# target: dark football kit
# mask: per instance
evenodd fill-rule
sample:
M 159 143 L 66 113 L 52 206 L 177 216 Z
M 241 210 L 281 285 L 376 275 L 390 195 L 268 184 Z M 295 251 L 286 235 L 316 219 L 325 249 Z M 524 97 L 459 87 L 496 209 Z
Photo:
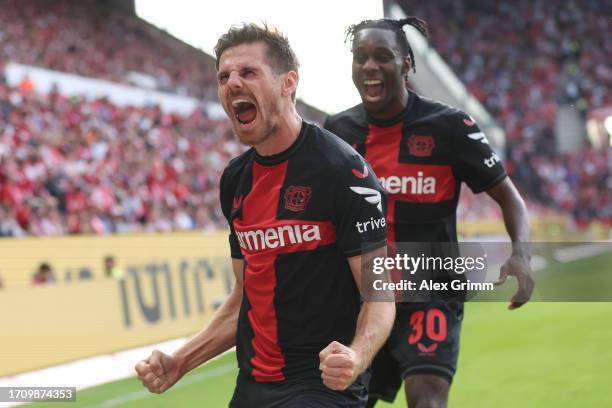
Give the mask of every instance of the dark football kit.
M 319 368 L 319 353 L 333 340 L 349 346 L 354 337 L 361 303 L 361 298 L 347 259 L 385 246 L 387 234 L 384 222 L 365 231 L 356 225 L 372 219 L 384 220 L 385 200 L 384 190 L 363 158 L 342 140 L 315 125 L 303 122 L 299 136 L 287 150 L 272 156 L 260 156 L 253 148 L 230 162 L 221 179 L 221 206 L 230 226 L 231 258 L 244 259 L 244 293 L 239 315 L 236 344 L 239 374 L 230 407 L 362 407 L 367 400 L 368 373 L 363 374 L 345 391 L 332 391 L 323 385 Z
M 490 147 L 485 135 L 470 116 L 456 109 L 409 92 L 407 107 L 396 117 L 384 120 L 370 117 L 361 104 L 328 118 L 324 127 L 354 147 L 368 161 L 387 192 L 387 224 L 389 248 L 401 252 L 403 247 L 420 243 L 429 249 L 428 254 L 433 254 L 446 243 L 457 243 L 456 212 L 461 185 L 464 181 L 475 194 L 487 190 L 504 180 L 506 174 L 499 158 Z M 410 294 L 404 294 L 403 302 L 398 303 L 395 324 L 389 339 L 372 362 L 372 378 L 369 391 L 371 397 L 393 401 L 405 377 L 415 374 L 431 374 L 440 376 L 451 382 L 457 367 L 460 329 L 463 316 L 463 297 L 432 293 L 427 299 L 409 299 Z M 450 276 L 436 275 L 436 280 L 443 281 Z

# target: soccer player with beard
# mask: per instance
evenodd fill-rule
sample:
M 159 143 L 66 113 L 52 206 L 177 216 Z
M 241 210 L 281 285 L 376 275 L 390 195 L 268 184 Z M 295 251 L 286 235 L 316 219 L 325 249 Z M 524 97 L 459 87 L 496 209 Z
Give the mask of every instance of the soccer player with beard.
M 329 132 L 302 120 L 295 109 L 295 93 L 298 82 L 298 62 L 286 38 L 276 30 L 251 24 L 232 28 L 220 38 L 215 49 L 217 60 L 218 95 L 240 141 L 253 147 L 229 163 L 221 178 L 220 204 L 230 226 L 230 248 L 236 282 L 234 288 L 209 325 L 171 356 L 157 351 L 136 365 L 137 376 L 151 392 L 163 393 L 189 371 L 236 345 L 239 373 L 230 407 L 364 407 L 367 401 L 367 369 L 374 355 L 387 338 L 394 320 L 395 306 L 393 302 L 376 302 L 360 299 L 362 257 L 386 255 L 386 232 L 384 214 L 384 191 L 371 170 L 363 174 L 365 162 L 351 147 Z M 378 220 L 366 231 L 357 227 L 369 220 Z
M 325 127 L 355 147 L 368 161 L 388 192 L 387 219 L 389 248 L 401 249 L 401 242 L 457 242 L 456 212 L 461 182 L 465 182 L 476 193 L 485 191 L 501 208 L 507 232 L 514 244 L 512 254 L 502 267 L 498 283 L 503 283 L 509 275 L 517 277 L 519 287 L 508 308 L 518 308 L 530 299 L 533 286 L 529 263 L 530 255 L 522 244 L 530 240 L 527 210 L 523 201 L 485 137 L 471 116 L 451 107 L 422 97 L 406 88 L 407 75 L 414 66 L 414 57 L 402 27 L 407 24 L 427 35 L 425 22 L 414 16 L 399 21 L 389 19 L 367 20 L 348 28 L 347 36 L 351 41 L 353 80 L 363 103 L 328 118 Z M 426 302 L 398 302 L 395 326 L 387 342 L 373 360 L 369 407 L 375 406 L 377 399 L 393 401 L 403 380 L 409 407 L 445 407 L 457 363 L 460 331 L 463 314 L 463 297 L 449 297 L 433 292 Z

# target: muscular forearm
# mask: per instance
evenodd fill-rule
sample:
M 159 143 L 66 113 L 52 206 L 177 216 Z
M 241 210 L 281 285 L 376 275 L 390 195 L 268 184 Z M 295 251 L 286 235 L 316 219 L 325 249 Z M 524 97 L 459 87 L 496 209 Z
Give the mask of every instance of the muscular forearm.
M 530 242 L 530 232 L 528 212 L 524 201 L 510 180 L 506 179 L 487 192 L 498 204 L 502 211 L 505 227 L 510 238 L 513 243 L 513 253 L 523 255 L 529 257 L 529 249 L 527 245 L 522 245 Z
M 510 202 L 506 205 L 502 206 L 502 210 L 505 227 L 510 238 L 513 243 L 513 254 L 524 256 L 530 259 L 530 251 L 527 244 L 530 240 L 530 233 L 527 209 L 522 199 L 520 197 L 517 199 L 509 200 Z
M 375 355 L 382 346 L 388 337 L 394 322 L 395 316 L 395 302 L 380 302 L 364 302 L 359 315 L 358 320 L 355 337 L 350 347 L 360 356 L 361 367 L 359 367 L 359 372 L 365 371 Z
M 242 285 L 236 284 L 231 293 L 216 313 L 211 322 L 206 328 L 201 331 L 182 347 L 175 352 L 173 356 L 177 359 L 181 376 L 214 357 L 234 346 L 236 341 L 237 323 L 240 306 L 242 299 Z
M 508 276 L 514 276 L 518 279 L 519 288 L 513 297 L 509 306 L 510 310 L 520 307 L 530 299 L 534 284 L 533 279 L 530 275 L 531 270 L 529 265 L 531 254 L 529 244 L 530 238 L 530 234 L 527 209 L 523 200 L 518 192 L 510 180 L 506 179 L 486 192 L 499 204 L 502 211 L 506 229 L 512 241 L 512 254 L 508 260 L 504 263 L 500 269 L 500 276 L 496 284 L 503 284 L 506 280 Z
M 530 238 L 530 233 L 527 209 L 522 199 L 518 200 L 513 200 L 507 205 L 502 207 L 502 210 L 505 227 L 512 242 L 529 242 Z

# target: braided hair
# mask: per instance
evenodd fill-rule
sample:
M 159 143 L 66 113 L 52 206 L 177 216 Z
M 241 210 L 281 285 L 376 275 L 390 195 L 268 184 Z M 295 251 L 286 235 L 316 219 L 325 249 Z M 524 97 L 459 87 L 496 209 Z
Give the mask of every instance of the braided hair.
M 350 25 L 345 32 L 345 42 L 350 39 L 351 46 L 357 33 L 363 29 L 372 28 L 378 28 L 391 30 L 395 33 L 397 42 L 403 57 L 409 57 L 412 64 L 412 67 L 415 73 L 416 71 L 413 52 L 409 44 L 403 28 L 404 25 L 410 25 L 417 29 L 424 37 L 428 38 L 427 23 L 423 20 L 414 16 L 409 16 L 405 18 L 398 20 L 387 18 L 372 20 L 364 20 L 357 24 Z

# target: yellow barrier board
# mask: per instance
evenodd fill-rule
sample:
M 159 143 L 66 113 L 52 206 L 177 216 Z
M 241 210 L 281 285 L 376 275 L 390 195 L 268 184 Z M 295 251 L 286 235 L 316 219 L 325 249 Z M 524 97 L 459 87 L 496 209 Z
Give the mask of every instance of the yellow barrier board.
M 0 292 L 0 346 L 0 377 L 95 355 L 102 354 L 192 334 L 202 328 L 210 319 L 216 307 L 225 297 L 234 283 L 227 245 L 227 232 L 211 234 L 177 234 L 132 236 L 5 240 L 0 241 L 5 287 Z M 57 276 L 57 283 L 30 288 L 30 271 L 43 260 L 53 265 Z M 124 279 L 106 278 L 102 272 L 102 260 L 106 254 L 113 254 L 124 273 Z M 78 271 L 90 271 L 84 275 Z
M 103 277 L 103 258 L 108 255 L 115 256 L 118 266 L 124 270 L 130 265 L 144 265 L 149 262 L 160 263 L 196 258 L 204 256 L 210 257 L 229 256 L 227 231 L 209 233 L 193 233 L 135 234 L 100 236 L 74 236 L 39 238 L 35 237 L 19 238 L 0 238 L 0 277 L 3 281 L 5 289 L 31 287 L 32 277 L 40 263 L 47 262 L 52 266 L 58 282 L 68 282 L 91 277 Z
M 588 226 L 584 228 L 580 228 L 572 226 L 569 217 L 547 217 L 540 219 L 533 219 L 530 221 L 531 227 L 532 241 L 537 242 L 577 242 L 604 241 L 610 239 L 610 227 L 601 222 L 593 222 Z M 457 228 L 459 235 L 466 238 L 489 237 L 501 237 L 505 239 L 507 235 L 503 221 L 484 221 L 459 221 Z

